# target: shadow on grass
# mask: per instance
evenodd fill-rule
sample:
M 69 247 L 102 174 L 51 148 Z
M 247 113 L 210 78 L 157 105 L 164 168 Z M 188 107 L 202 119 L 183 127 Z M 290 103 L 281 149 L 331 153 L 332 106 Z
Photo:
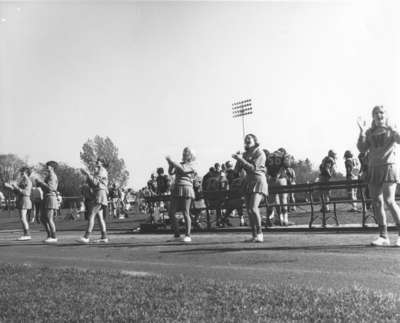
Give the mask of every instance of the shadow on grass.
M 253 248 L 249 247 L 215 248 L 197 248 L 178 250 L 172 250 L 160 251 L 160 253 L 171 254 L 212 254 L 225 253 L 247 251 L 313 251 L 333 252 L 340 253 L 348 253 L 352 251 L 355 253 L 359 253 L 367 249 L 372 250 L 383 250 L 380 248 L 373 247 L 366 245 L 325 245 L 323 246 L 288 246 L 266 247 L 255 247 Z

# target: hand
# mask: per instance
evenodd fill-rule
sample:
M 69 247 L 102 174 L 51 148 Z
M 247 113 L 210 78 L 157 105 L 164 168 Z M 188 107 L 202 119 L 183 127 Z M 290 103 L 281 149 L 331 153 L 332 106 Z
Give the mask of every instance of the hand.
M 232 154 L 232 158 L 236 160 L 240 159 L 241 157 L 241 156 L 240 152 L 235 153 L 237 154 Z
M 13 189 L 13 186 L 9 183 L 4 183 L 4 187 L 8 188 L 9 189 Z
M 362 117 L 358 117 L 357 119 L 357 123 L 359 127 L 361 133 L 365 133 L 367 127 L 367 123 L 366 122 Z

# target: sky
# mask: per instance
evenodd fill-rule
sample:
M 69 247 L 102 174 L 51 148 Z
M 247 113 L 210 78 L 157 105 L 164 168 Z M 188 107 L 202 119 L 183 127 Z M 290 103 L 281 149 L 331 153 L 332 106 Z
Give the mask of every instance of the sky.
M 135 188 L 144 186 L 150 175 L 159 166 L 167 167 L 165 155 L 180 160 L 183 147 L 190 146 L 197 152 L 197 169 L 203 175 L 211 165 L 231 159 L 232 153 L 243 149 L 242 120 L 232 118 L 232 103 L 252 98 L 253 114 L 245 118 L 245 131 L 258 137 L 262 147 L 272 151 L 284 146 L 297 159 L 310 158 L 316 168 L 329 149 L 333 149 L 339 154 L 339 170 L 343 168 L 342 155 L 347 148 L 355 152 L 358 130 L 356 123 L 358 115 L 370 121 L 372 107 L 379 104 L 387 107 L 393 123 L 400 124 L 400 3 L 395 1 L 284 1 L 262 2 L 154 2 L 38 1 L 22 2 L 0 2 L 0 153 L 16 153 L 32 164 L 49 160 L 63 161 L 75 167 L 82 167 L 79 155 L 83 143 L 96 135 L 107 136 L 117 145 L 131 175 L 129 184 Z

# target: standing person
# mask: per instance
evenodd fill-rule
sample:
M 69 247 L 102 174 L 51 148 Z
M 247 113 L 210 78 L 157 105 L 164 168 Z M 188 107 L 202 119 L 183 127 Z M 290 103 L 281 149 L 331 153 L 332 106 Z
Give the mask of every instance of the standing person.
M 0 211 L 1 211 L 3 204 L 4 200 L 5 202 L 5 197 L 2 191 L 0 191 Z
M 58 186 L 58 179 L 55 171 L 58 165 L 55 161 L 50 161 L 46 163 L 47 176 L 43 182 L 40 178 L 36 179 L 37 185 L 41 187 L 43 191 L 44 195 L 43 212 L 41 221 L 43 224 L 47 233 L 47 238 L 43 241 L 46 243 L 57 243 L 56 232 L 56 227 L 54 219 L 55 213 L 58 207 L 58 203 L 56 194 Z
M 82 199 L 84 206 L 84 216 L 85 220 L 89 220 L 90 213 L 92 206 L 92 205 L 94 198 L 94 194 L 93 190 L 86 181 L 86 182 L 81 185 L 80 190 Z
M 90 242 L 90 235 L 93 230 L 95 218 L 98 217 L 100 227 L 101 231 L 101 238 L 96 241 L 97 242 L 107 243 L 110 240 L 107 238 L 106 227 L 106 223 L 104 217 L 104 209 L 106 209 L 108 204 L 107 194 L 108 192 L 108 174 L 106 169 L 104 168 L 105 164 L 104 160 L 98 157 L 93 175 L 90 174 L 84 170 L 82 170 L 83 174 L 86 175 L 88 184 L 92 189 L 94 193 L 94 199 L 92 204 L 90 213 L 89 217 L 88 226 L 84 236 L 79 239 L 78 242 L 86 244 Z
M 157 173 L 158 175 L 156 179 L 157 184 L 156 186 L 158 195 L 163 195 L 168 194 L 171 186 L 171 181 L 168 175 L 166 174 L 164 174 L 164 170 L 161 166 L 157 169 Z
M 350 150 L 346 150 L 344 154 L 344 161 L 346 172 L 346 179 L 350 181 L 358 179 L 359 171 L 359 164 L 358 159 L 355 158 Z M 356 201 L 357 199 L 357 188 L 350 188 L 348 191 L 349 197 L 353 202 L 352 201 L 352 206 L 349 212 L 359 212 Z
M 35 219 L 37 223 L 40 223 L 40 216 L 42 207 L 43 195 L 43 191 L 38 185 L 37 187 L 36 182 L 31 191 L 32 211 L 31 223 L 35 223 Z
M 188 243 L 192 241 L 190 233 L 191 233 L 191 227 L 190 208 L 195 195 L 193 185 L 193 181 L 196 176 L 196 172 L 193 165 L 196 157 L 194 152 L 191 148 L 187 147 L 183 149 L 182 162 L 178 163 L 174 161 L 167 155 L 166 159 L 169 165 L 169 169 L 168 171 L 170 175 L 175 175 L 175 181 L 173 189 L 171 193 L 171 201 L 169 211 L 168 213 L 173 225 L 174 235 L 175 240 L 179 240 L 183 242 Z M 178 221 L 175 213 L 182 210 L 185 223 L 185 237 L 180 240 Z
M 229 194 L 229 198 L 227 204 L 225 215 L 225 222 L 228 222 L 228 218 L 235 209 L 238 213 L 240 226 L 248 226 L 245 222 L 243 214 L 242 191 L 242 182 L 243 180 L 239 173 L 235 172 L 233 168 L 233 164 L 230 160 L 225 163 L 226 171 L 226 177 L 228 184 Z
M 360 168 L 359 179 L 365 182 L 367 181 L 368 175 L 368 152 L 363 152 L 365 153 L 359 153 L 358 158 L 358 159 L 360 163 Z M 371 199 L 368 185 L 367 185 L 364 190 L 365 197 L 367 201 L 366 202 L 366 209 L 369 210 L 371 209 Z
M 31 197 L 32 183 L 29 177 L 31 172 L 28 167 L 22 167 L 19 172 L 20 172 L 20 178 L 17 184 L 13 183 L 6 183 L 5 186 L 10 189 L 13 190 L 16 195 L 16 208 L 18 209 L 22 226 L 23 231 L 23 235 L 16 240 L 23 241 L 32 240 L 29 231 L 29 226 L 27 217 L 27 213 L 32 207 Z
M 333 150 L 329 150 L 328 152 L 328 156 L 325 157 L 322 161 L 319 168 L 320 170 L 319 178 L 319 182 L 324 183 L 328 183 L 331 179 L 336 173 L 336 163 L 337 155 Z M 330 199 L 330 194 L 329 190 L 325 189 L 324 188 L 321 192 L 321 196 L 323 200 L 327 203 L 329 203 Z M 325 210 L 321 209 L 321 213 L 323 211 L 328 212 L 330 211 L 329 206 L 328 204 L 325 204 Z
M 265 154 L 259 145 L 257 138 L 254 134 L 246 134 L 244 141 L 244 146 L 245 150 L 244 154 L 238 153 L 231 155 L 237 162 L 235 166 L 235 171 L 239 173 L 242 168 L 247 172 L 244 181 L 244 192 L 246 205 L 252 232 L 252 238 L 246 241 L 251 242 L 263 242 L 263 235 L 261 225 L 261 218 L 259 209 L 259 205 L 264 197 L 268 197 L 268 185 L 266 179 L 266 158 Z
M 370 244 L 374 246 L 389 246 L 390 242 L 387 230 L 387 219 L 384 207 L 384 202 L 390 211 L 399 230 L 399 236 L 395 245 L 400 248 L 400 209 L 395 200 L 395 192 L 400 179 L 398 166 L 396 163 L 396 144 L 400 144 L 400 134 L 395 128 L 389 125 L 387 114 L 383 106 L 375 106 L 372 111 L 372 116 L 373 120 L 370 128 L 367 129 L 366 122 L 359 119 L 357 123 L 360 129 L 360 133 L 357 146 L 361 153 L 368 152 L 369 158 L 367 180 L 374 209 L 378 221 L 379 229 L 379 237 Z
M 113 218 L 117 218 L 118 216 L 118 206 L 119 194 L 118 189 L 116 183 L 115 184 L 114 182 L 109 190 L 109 196 L 111 203 L 110 202 L 111 208 L 111 215 Z

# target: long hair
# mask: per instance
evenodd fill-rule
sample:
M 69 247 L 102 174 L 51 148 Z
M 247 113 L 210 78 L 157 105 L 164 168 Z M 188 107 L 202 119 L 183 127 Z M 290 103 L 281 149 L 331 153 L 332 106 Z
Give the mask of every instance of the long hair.
M 259 143 L 258 139 L 254 134 L 250 133 L 251 134 L 247 134 L 244 139 L 245 142 L 248 136 L 249 137 L 253 138 L 253 139 L 255 143 L 254 149 L 255 148 L 256 148 L 260 146 Z M 246 151 L 250 149 L 251 148 L 249 148 L 245 146 L 245 149 Z
M 377 111 L 383 111 L 385 115 L 385 122 L 384 122 L 386 127 L 389 127 L 387 111 L 384 107 L 385 106 L 380 106 L 376 105 L 372 110 L 372 119 Z M 375 124 L 375 120 L 373 118 L 371 125 L 371 130 L 375 129 L 378 126 Z
M 183 156 L 186 151 L 189 155 L 189 156 L 188 160 L 183 160 L 183 162 L 187 161 L 188 162 L 192 162 L 196 160 L 196 155 L 194 150 L 189 147 L 185 147 L 183 150 Z

